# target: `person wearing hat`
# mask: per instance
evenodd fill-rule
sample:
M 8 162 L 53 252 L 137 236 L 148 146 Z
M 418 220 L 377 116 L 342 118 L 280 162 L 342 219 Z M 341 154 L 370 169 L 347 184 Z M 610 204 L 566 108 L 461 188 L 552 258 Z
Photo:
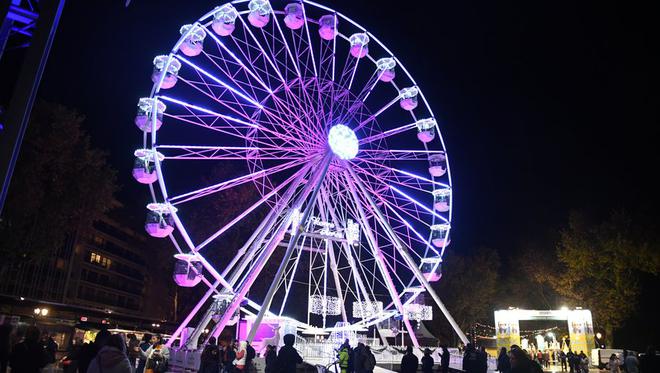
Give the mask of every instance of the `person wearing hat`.
M 434 360 L 432 356 L 431 355 L 432 351 L 428 348 L 425 348 L 424 353 L 424 355 L 421 360 L 422 370 L 423 373 L 432 373 L 434 364 Z

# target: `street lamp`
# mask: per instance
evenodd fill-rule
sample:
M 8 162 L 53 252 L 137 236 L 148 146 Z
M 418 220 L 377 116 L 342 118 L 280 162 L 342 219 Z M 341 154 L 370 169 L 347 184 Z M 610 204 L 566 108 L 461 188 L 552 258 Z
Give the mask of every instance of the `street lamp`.
M 46 308 L 35 308 L 34 311 L 35 316 L 47 316 L 49 312 L 50 311 Z
M 596 333 L 596 338 L 599 339 L 603 338 L 602 337 L 602 334 L 599 332 Z

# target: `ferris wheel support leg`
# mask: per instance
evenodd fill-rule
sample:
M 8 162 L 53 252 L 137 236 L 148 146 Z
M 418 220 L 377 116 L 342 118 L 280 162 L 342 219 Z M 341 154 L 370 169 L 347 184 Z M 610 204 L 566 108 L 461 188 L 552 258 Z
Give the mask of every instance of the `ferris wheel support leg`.
M 349 188 L 355 202 L 363 227 L 367 236 L 367 240 L 370 244 L 372 250 L 372 254 L 378 266 L 380 271 L 384 278 L 388 291 L 397 310 L 402 316 L 406 328 L 415 347 L 419 347 L 419 344 L 401 301 L 395 285 L 387 269 L 384 257 L 378 245 L 374 235 L 368 223 L 364 209 L 358 197 L 355 183 L 348 174 L 343 174 L 346 178 Z M 346 168 L 350 170 L 350 166 Z
M 467 344 L 469 341 L 447 309 L 437 294 L 414 261 L 414 260 L 403 246 L 395 233 L 376 204 L 367 192 L 361 181 L 356 175 L 354 170 L 349 166 L 347 169 L 364 194 L 366 199 L 368 200 L 376 215 L 377 215 L 381 225 L 396 239 L 395 246 L 410 268 L 413 272 L 416 278 L 424 287 L 431 296 L 463 343 Z
M 220 281 L 216 281 L 208 290 L 205 294 L 196 305 L 190 312 L 178 327 L 173 334 L 169 339 L 166 344 L 168 348 L 172 345 L 174 341 L 188 325 L 201 308 L 215 291 L 216 288 L 220 285 Z
M 267 262 L 274 250 L 284 237 L 285 232 L 289 225 L 292 211 L 289 211 L 269 240 L 266 247 L 260 255 L 256 258 L 256 263 L 245 279 L 241 284 L 238 291 L 225 312 L 208 337 L 218 337 L 233 315 L 240 306 L 241 302 L 245 299 L 245 296 Z M 313 183 L 308 182 L 303 188 L 293 205 L 298 207 L 304 201 L 311 191 L 311 187 Z M 305 173 L 301 173 L 290 189 L 292 194 L 295 190 Z M 263 237 L 252 246 L 256 247 L 260 246 L 265 236 L 265 232 Z M 308 170 L 317 165 L 317 163 L 310 163 L 307 168 Z
M 307 222 L 315 204 L 317 195 L 324 179 L 332 158 L 331 154 L 327 154 L 324 158 L 319 172 L 319 176 L 314 178 L 314 183 L 307 184 L 314 186 L 311 197 L 302 215 L 298 229 L 294 235 L 290 240 L 288 244 L 287 249 L 276 274 L 267 293 L 261 308 L 251 328 L 247 341 L 252 342 L 265 313 L 268 311 L 278 285 L 284 273 L 286 266 L 292 255 L 296 244 Z M 304 193 L 300 202 L 295 205 L 301 206 L 307 196 Z

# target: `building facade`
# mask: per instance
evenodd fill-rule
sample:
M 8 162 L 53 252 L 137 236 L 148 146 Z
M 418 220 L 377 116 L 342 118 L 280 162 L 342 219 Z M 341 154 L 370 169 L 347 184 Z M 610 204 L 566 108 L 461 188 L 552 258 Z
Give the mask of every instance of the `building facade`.
M 75 236 L 68 240 L 64 246 L 52 252 L 50 256 L 36 260 L 15 261 L 0 264 L 0 275 L 3 279 L 0 283 L 0 295 L 17 299 L 25 299 L 69 306 L 79 306 L 86 309 L 156 320 L 172 320 L 173 314 L 174 295 L 171 289 L 169 276 L 161 271 L 153 271 L 153 264 L 147 261 L 159 249 L 155 240 L 148 239 L 146 235 L 119 223 L 125 220 L 116 218 L 112 214 L 108 214 L 88 228 L 79 230 Z

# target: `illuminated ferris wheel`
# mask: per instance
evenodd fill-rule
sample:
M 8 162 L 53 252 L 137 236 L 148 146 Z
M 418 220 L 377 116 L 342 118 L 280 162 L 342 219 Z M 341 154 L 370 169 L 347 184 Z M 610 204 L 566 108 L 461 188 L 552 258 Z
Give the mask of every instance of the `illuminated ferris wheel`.
M 383 323 L 393 319 L 401 320 L 416 345 L 412 324 L 432 317 L 431 301 L 438 305 L 463 340 L 467 341 L 429 284 L 440 279 L 443 253 L 450 241 L 452 189 L 447 157 L 439 126 L 424 95 L 401 61 L 371 33 L 339 12 L 310 1 L 290 2 L 236 1 L 216 7 L 192 23 L 180 27 L 180 37 L 169 53 L 154 57 L 151 94 L 139 100 L 135 123 L 143 134 L 143 147 L 135 151 L 134 177 L 150 189 L 146 230 L 153 237 L 169 237 L 177 248 L 175 279 L 180 286 L 208 286 L 208 290 L 174 335 L 196 322 L 193 341 L 207 328 L 215 337 L 235 321 L 239 310 L 250 316 L 252 326 L 246 339 L 253 340 L 262 320 L 280 318 L 292 323 L 298 331 L 316 333 L 358 332 L 377 327 L 384 340 L 388 333 Z M 216 198 L 249 186 L 258 198 L 243 205 L 229 221 L 195 221 L 195 212 Z M 253 219 L 259 217 L 240 248 L 223 247 L 223 235 Z M 206 250 L 221 250 L 231 261 L 217 270 L 204 256 Z M 210 180 L 209 169 L 224 165 L 232 174 L 221 180 Z M 211 234 L 193 234 L 189 227 L 201 224 L 214 228 Z M 268 284 L 264 294 L 249 293 L 256 281 Z M 264 268 L 270 264 L 275 269 L 266 274 Z

